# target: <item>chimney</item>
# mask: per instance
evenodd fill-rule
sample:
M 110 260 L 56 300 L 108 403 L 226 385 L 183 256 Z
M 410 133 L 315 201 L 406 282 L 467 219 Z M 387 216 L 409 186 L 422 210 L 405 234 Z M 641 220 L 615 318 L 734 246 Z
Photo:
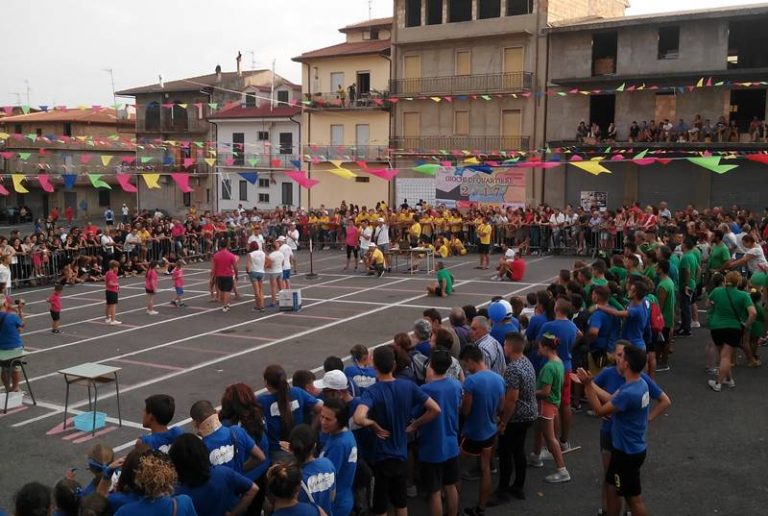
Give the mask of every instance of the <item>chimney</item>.
M 217 64 L 216 69 L 215 67 L 215 72 L 217 76 L 217 82 L 221 82 L 222 77 L 221 72 L 221 66 Z
M 242 75 L 241 65 L 242 55 L 240 51 L 238 51 L 238 54 L 236 58 L 236 66 L 238 78 L 239 77 L 243 76 Z

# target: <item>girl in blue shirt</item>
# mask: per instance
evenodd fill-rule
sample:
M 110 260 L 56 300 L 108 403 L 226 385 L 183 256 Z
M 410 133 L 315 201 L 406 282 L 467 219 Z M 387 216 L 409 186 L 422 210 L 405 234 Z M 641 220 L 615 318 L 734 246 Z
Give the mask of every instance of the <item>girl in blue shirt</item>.
M 314 458 L 315 447 L 317 440 L 316 432 L 309 425 L 303 424 L 297 426 L 292 430 L 288 440 L 290 449 L 293 454 L 298 465 L 302 471 L 302 479 L 299 501 L 316 504 L 329 515 L 334 515 L 332 508 L 336 489 L 336 473 L 333 463 L 327 458 Z
M 354 503 L 353 485 L 357 466 L 357 444 L 353 434 L 346 426 L 349 419 L 349 412 L 348 405 L 339 398 L 328 398 L 322 409 L 320 417 L 320 424 L 321 432 L 326 435 L 320 457 L 325 457 L 331 461 L 336 471 L 336 495 L 332 505 L 334 515 L 342 515 L 351 514 Z
M 297 501 L 302 482 L 302 472 L 296 464 L 280 462 L 272 466 L 267 473 L 267 488 L 273 500 L 273 516 L 327 516 L 326 512 L 321 508 L 315 505 Z
M 122 506 L 115 514 L 115 516 L 198 516 L 191 499 L 185 495 L 172 497 L 178 478 L 175 468 L 166 455 L 156 451 L 149 451 L 141 456 L 135 477 L 135 482 L 138 488 L 142 491 L 143 495 L 139 500 Z

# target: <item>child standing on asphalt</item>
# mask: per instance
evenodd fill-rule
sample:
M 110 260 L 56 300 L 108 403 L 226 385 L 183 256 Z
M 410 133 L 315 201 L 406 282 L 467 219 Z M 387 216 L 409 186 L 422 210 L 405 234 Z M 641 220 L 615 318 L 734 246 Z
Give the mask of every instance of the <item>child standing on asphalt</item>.
M 61 302 L 61 293 L 63 290 L 63 284 L 57 283 L 54 288 L 54 291 L 47 300 L 49 304 L 52 321 L 52 333 L 56 334 L 60 334 L 59 326 L 60 322 Z
M 158 286 L 157 261 L 151 261 L 147 270 L 145 277 L 145 291 L 148 296 L 147 307 L 147 315 L 156 315 L 159 313 L 154 308 L 154 299 Z
M 186 305 L 183 301 L 184 288 L 183 267 L 186 264 L 184 260 L 178 259 L 175 264 L 175 267 L 172 272 L 172 277 L 176 296 L 171 303 L 178 307 L 185 307 Z
M 109 269 L 105 275 L 106 301 L 106 318 L 105 323 L 111 325 L 119 325 L 123 323 L 120 321 L 116 320 L 116 311 L 118 302 L 119 282 L 118 274 L 119 268 L 119 262 L 115 260 L 109 261 Z

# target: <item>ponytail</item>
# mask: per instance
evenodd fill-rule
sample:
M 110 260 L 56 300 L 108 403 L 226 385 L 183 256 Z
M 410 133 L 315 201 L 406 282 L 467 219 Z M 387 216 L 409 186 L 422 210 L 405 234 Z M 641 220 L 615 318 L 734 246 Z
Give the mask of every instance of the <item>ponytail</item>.
M 282 423 L 280 435 L 280 439 L 286 439 L 293 428 L 294 423 L 291 409 L 290 388 L 285 371 L 280 365 L 270 365 L 265 369 L 264 376 L 265 383 L 270 387 L 276 391 L 275 393 Z

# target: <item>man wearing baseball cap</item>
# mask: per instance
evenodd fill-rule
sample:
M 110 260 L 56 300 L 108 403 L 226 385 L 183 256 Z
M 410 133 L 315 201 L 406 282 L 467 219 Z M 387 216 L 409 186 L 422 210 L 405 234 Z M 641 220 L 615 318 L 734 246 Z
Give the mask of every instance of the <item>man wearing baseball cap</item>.
M 378 275 L 378 277 L 382 277 L 384 275 L 385 261 L 384 255 L 381 249 L 378 248 L 377 244 L 371 242 L 369 245 L 367 262 L 369 271 L 367 275 Z
M 353 399 L 348 388 L 348 380 L 343 371 L 337 370 L 332 370 L 326 372 L 322 378 L 313 382 L 314 388 L 321 390 L 323 399 L 332 398 L 338 398 L 348 403 Z
M 372 240 L 383 253 L 388 252 L 390 244 L 389 233 L 389 227 L 383 217 L 379 217 L 376 221 L 376 225 L 373 232 Z

